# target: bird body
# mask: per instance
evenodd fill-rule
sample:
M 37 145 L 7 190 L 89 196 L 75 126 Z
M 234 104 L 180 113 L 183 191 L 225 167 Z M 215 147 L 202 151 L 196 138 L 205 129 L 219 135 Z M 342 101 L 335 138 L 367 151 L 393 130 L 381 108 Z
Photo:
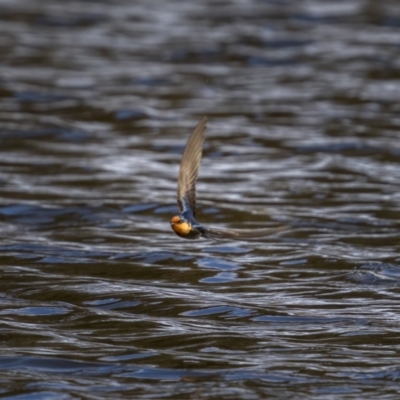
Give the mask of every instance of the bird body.
M 201 237 L 204 233 L 201 225 L 196 222 L 194 218 L 190 220 L 181 216 L 174 216 L 171 220 L 171 224 L 172 228 L 177 235 L 184 238 L 189 239 L 197 239 Z M 195 222 L 195 224 L 192 223 Z
M 195 219 L 196 209 L 196 183 L 198 176 L 202 155 L 203 143 L 204 143 L 207 118 L 203 117 L 198 124 L 188 139 L 181 161 L 178 180 L 177 199 L 180 214 L 173 217 L 170 221 L 171 226 L 173 230 L 178 236 L 188 239 L 197 239 L 203 237 L 213 239 L 237 239 L 256 238 L 287 229 L 282 227 L 253 230 L 224 230 L 208 228 L 202 225 Z

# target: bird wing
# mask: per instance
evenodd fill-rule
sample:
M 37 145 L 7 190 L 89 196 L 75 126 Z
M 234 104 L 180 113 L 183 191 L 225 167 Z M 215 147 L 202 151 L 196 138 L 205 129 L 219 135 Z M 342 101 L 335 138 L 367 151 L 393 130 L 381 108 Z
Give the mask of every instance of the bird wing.
M 289 226 L 277 226 L 279 227 L 261 229 L 237 230 L 231 230 L 208 228 L 204 228 L 203 237 L 211 239 L 234 239 L 239 240 L 257 239 L 273 234 L 289 230 Z
M 196 204 L 196 183 L 202 156 L 202 150 L 205 137 L 205 133 L 207 118 L 203 117 L 190 136 L 187 142 L 181 161 L 179 174 L 177 195 L 178 199 L 178 205 L 181 213 L 189 207 L 195 216 Z

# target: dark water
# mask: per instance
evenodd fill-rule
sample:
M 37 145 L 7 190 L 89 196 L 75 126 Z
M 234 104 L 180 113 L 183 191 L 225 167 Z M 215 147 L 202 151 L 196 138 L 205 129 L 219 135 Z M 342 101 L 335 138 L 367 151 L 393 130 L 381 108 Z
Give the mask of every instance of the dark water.
M 303 398 L 324 399 L 397 398 L 400 391 L 400 257 L 399 253 L 400 179 L 400 3 L 395 1 L 195 1 L 108 1 L 14 0 L 0 2 L 0 347 L 0 396 L 10 399 L 230 399 Z M 187 137 L 203 114 L 210 120 L 198 188 L 199 220 L 216 228 L 262 228 L 288 222 L 290 231 L 251 242 L 186 241 L 173 235 L 168 221 L 176 211 L 175 194 L 179 160 Z

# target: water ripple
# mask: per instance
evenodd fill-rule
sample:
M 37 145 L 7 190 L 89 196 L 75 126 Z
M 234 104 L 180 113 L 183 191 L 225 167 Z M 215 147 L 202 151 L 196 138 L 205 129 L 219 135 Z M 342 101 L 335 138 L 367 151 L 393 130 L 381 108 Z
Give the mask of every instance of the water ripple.
M 12 399 L 132 398 L 217 399 L 312 398 L 394 398 L 398 393 L 399 215 L 399 117 L 398 26 L 400 10 L 395 1 L 233 2 L 164 2 L 156 7 L 147 1 L 91 2 L 37 2 L 18 0 L 0 4 L 0 46 L 3 62 L 0 68 L 0 279 L 1 397 Z M 204 114 L 210 117 L 198 184 L 196 218 L 215 228 L 261 229 L 283 223 L 289 230 L 252 241 L 184 241 L 173 234 L 168 221 L 177 212 L 176 183 L 181 155 L 190 130 Z

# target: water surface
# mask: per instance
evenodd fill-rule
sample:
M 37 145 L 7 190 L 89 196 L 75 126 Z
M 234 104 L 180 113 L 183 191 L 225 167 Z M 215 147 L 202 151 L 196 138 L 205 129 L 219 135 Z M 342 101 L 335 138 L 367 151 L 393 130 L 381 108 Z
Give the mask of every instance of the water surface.
M 245 1 L 197 2 L 163 1 L 41 1 L 16 0 L 0 2 L 0 249 L 1 397 L 12 399 L 84 399 L 147 398 L 185 399 L 344 398 L 397 398 L 400 390 L 399 292 L 400 272 L 399 240 L 400 120 L 400 8 L 396 1 Z M 187 241 L 176 237 L 169 227 L 169 219 L 176 211 L 176 177 L 185 141 L 200 118 L 206 114 L 210 120 L 198 187 L 198 220 L 215 227 L 258 229 L 285 223 L 292 227 L 286 232 L 252 241 Z

